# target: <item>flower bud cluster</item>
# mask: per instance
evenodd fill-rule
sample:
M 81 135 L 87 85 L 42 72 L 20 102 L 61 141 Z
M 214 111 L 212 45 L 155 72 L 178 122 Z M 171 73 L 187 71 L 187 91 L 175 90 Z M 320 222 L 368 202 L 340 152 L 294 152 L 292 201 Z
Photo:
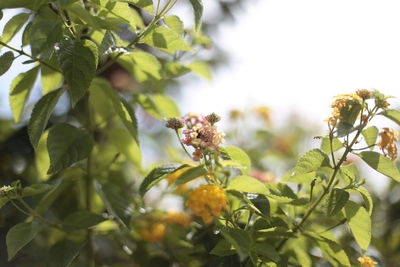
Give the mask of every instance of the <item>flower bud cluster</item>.
M 141 228 L 139 232 L 143 239 L 150 242 L 162 242 L 166 231 L 166 227 L 165 223 L 161 222 L 150 222 L 145 224 L 145 226 Z
M 197 161 L 202 158 L 205 150 L 209 148 L 219 152 L 218 144 L 219 146 L 224 140 L 224 133 L 218 131 L 216 126 L 212 125 L 219 120 L 219 117 L 214 113 L 206 117 L 199 115 L 190 113 L 184 118 L 185 124 L 187 129 L 183 130 L 184 139 L 182 139 L 182 143 L 188 146 L 192 146 L 195 150 L 193 153 L 193 159 Z M 207 118 L 211 120 L 210 122 Z
M 331 117 L 327 119 L 328 123 L 333 127 L 335 127 L 337 123 L 338 120 L 342 119 L 341 113 L 343 108 L 351 101 L 355 101 L 359 102 L 363 99 L 357 94 L 352 93 L 354 94 L 343 94 L 336 96 L 335 95 L 335 100 L 331 105 L 332 109 L 332 115 Z
M 388 128 L 383 128 L 383 131 L 379 133 L 380 138 L 381 138 L 378 144 L 378 145 L 382 150 L 385 156 L 387 156 L 394 160 L 397 158 L 397 147 L 395 142 L 398 141 L 398 132 L 392 129 Z
M 215 217 L 220 216 L 223 211 L 228 209 L 227 199 L 224 190 L 218 186 L 206 184 L 207 185 L 201 185 L 194 190 L 189 194 L 189 198 L 186 203 L 186 206 L 188 206 L 196 216 L 200 216 L 205 223 L 211 223 Z
M 163 220 L 164 222 L 178 225 L 185 227 L 189 226 L 192 220 L 190 216 L 187 214 L 183 212 L 175 212 L 169 211 L 163 218 Z

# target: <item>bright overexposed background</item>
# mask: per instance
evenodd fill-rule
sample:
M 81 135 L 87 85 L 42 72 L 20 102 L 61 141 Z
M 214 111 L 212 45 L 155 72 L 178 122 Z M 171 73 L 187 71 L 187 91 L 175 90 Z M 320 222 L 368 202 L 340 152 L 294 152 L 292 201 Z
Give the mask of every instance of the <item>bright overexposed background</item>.
M 183 97 L 178 103 L 183 113 L 190 111 L 200 113 L 217 112 L 226 116 L 228 110 L 235 108 L 244 108 L 254 105 L 268 105 L 272 110 L 272 115 L 281 120 L 294 111 L 303 115 L 305 122 L 314 121 L 323 126 L 323 120 L 330 115 L 330 104 L 334 95 L 353 92 L 357 89 L 369 89 L 376 88 L 386 94 L 400 97 L 400 0 L 249 0 L 244 8 L 236 10 L 236 20 L 220 27 L 214 41 L 228 53 L 230 64 L 215 70 L 214 79 L 210 82 L 190 76 L 182 79 L 186 82 L 183 92 Z M 8 105 L 8 90 L 11 79 L 24 70 L 23 65 L 0 78 L 0 116 L 11 117 Z M 205 16 L 213 16 L 213 0 L 204 0 Z M 11 14 L 6 14 L 0 24 L 0 30 Z M 394 99 L 390 102 L 395 106 L 399 106 L 399 99 Z M 387 180 L 383 180 L 379 185 L 383 187 Z

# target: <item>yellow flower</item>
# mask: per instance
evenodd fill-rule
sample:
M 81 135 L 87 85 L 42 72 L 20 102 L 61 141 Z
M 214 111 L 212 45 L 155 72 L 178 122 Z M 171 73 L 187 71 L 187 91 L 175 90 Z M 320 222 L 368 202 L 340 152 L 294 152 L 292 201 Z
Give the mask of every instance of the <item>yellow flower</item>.
M 164 222 L 176 224 L 180 225 L 184 227 L 188 227 L 191 222 L 192 221 L 190 216 L 187 214 L 183 212 L 174 212 L 170 211 L 164 216 L 163 220 Z
M 269 123 L 270 123 L 270 108 L 269 108 L 265 106 L 260 106 L 256 108 L 255 111 L 259 116 L 261 116 L 264 121 L 264 122 Z
M 178 178 L 179 177 L 187 170 L 191 167 L 186 167 L 181 169 L 180 169 L 167 176 L 166 178 L 168 182 L 168 185 L 170 185 L 174 183 L 175 183 L 175 182 Z
M 356 91 L 356 94 L 364 100 L 369 99 L 373 96 L 373 92 L 366 89 L 360 89 Z
M 378 144 L 378 145 L 382 150 L 385 156 L 389 156 L 394 161 L 397 157 L 397 147 L 395 143 L 398 139 L 398 132 L 392 129 L 388 128 L 383 128 L 383 131 L 379 133 L 381 139 Z
M 222 211 L 228 209 L 227 201 L 225 193 L 223 189 L 215 185 L 201 185 L 198 187 L 189 194 L 189 198 L 186 203 L 186 206 L 188 206 L 196 216 L 200 216 L 205 223 L 211 223 L 215 217 L 221 216 Z
M 141 228 L 139 232 L 143 239 L 150 242 L 159 242 L 163 241 L 166 230 L 166 226 L 164 223 L 160 222 L 154 222 L 152 223 L 148 223 L 142 228 Z
M 361 256 L 363 257 L 359 257 L 358 260 L 360 263 L 362 267 L 374 267 L 377 262 L 376 262 L 370 258 L 366 256 Z
M 343 94 L 335 96 L 335 100 L 331 105 L 332 109 L 332 116 L 326 119 L 325 121 L 326 121 L 333 127 L 337 126 L 336 125 L 338 120 L 342 119 L 341 113 L 343 108 L 347 105 L 348 102 L 353 101 L 360 102 L 362 101 L 362 97 L 358 96 L 358 92 L 362 90 L 358 90 L 357 93 L 347 94 Z M 363 95 L 364 94 L 360 92 L 360 94 L 362 94 Z

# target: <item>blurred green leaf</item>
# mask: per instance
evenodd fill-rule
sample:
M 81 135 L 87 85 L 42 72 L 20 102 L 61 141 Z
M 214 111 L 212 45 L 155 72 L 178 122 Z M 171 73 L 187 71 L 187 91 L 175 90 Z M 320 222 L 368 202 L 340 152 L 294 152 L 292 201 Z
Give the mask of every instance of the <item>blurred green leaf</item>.
M 226 227 L 221 228 L 221 234 L 224 236 L 225 240 L 229 242 L 235 249 L 240 258 L 241 262 L 242 261 L 249 256 L 249 251 L 251 247 L 251 238 L 249 232 L 246 231 L 241 229 L 234 229 Z
M 21 13 L 16 15 L 7 22 L 4 27 L 3 32 L 0 39 L 2 42 L 7 43 L 12 40 L 14 36 L 18 33 L 23 26 L 28 20 L 31 14 L 29 13 Z M 0 10 L 3 5 L 6 5 L 3 3 L 1 4 L 0 5 Z M 6 0 L 1 0 L 4 1 L 8 1 Z
M 96 45 L 92 42 L 87 40 L 85 41 L 75 41 L 65 36 L 59 44 L 58 57 L 58 61 L 68 85 L 68 89 L 74 106 L 85 94 L 91 83 L 96 71 L 97 65 L 97 51 Z
M 195 27 L 196 31 L 199 31 L 201 27 L 201 20 L 203 13 L 203 5 L 202 0 L 190 0 L 190 2 L 193 8 L 194 12 Z
M 186 66 L 201 77 L 206 79 L 207 80 L 212 80 L 212 73 L 208 64 L 204 62 L 199 61 L 195 61 L 191 63 Z
M 184 184 L 188 182 L 201 176 L 203 176 L 207 174 L 208 172 L 204 165 L 200 165 L 198 166 L 189 168 L 186 170 L 180 175 L 178 177 L 175 182 L 176 185 L 179 185 Z
M 107 132 L 107 136 L 108 135 L 112 144 L 116 146 L 118 150 L 122 152 L 127 158 L 127 159 L 140 169 L 142 160 L 141 152 L 136 140 L 135 140 L 129 132 L 123 129 L 117 128 L 113 128 L 108 131 Z
M 381 115 L 382 115 L 390 119 L 399 125 L 400 125 L 400 111 L 391 109 L 387 110 L 386 110 L 378 114 Z
M 10 68 L 15 58 L 13 52 L 9 51 L 0 56 L 0 76 L 1 76 L 7 72 Z
M 86 211 L 79 211 L 71 214 L 66 217 L 63 222 L 63 229 L 64 229 L 69 232 L 75 231 L 77 230 L 86 229 L 98 224 L 106 219 L 102 216 L 98 214 L 93 213 Z
M 186 164 L 181 165 L 179 164 L 167 164 L 169 165 L 164 165 L 154 168 L 143 180 L 140 186 L 139 191 L 140 195 L 143 197 L 145 193 L 149 190 L 164 178 L 167 174 L 172 174 L 180 169 L 190 166 Z
M 46 127 L 52 112 L 64 90 L 63 88 L 56 90 L 51 92 L 43 96 L 35 105 L 32 112 L 28 126 L 28 132 L 30 140 L 34 148 L 36 148 L 39 142 L 41 136 L 43 132 Z
M 17 252 L 25 246 L 34 239 L 37 234 L 39 230 L 38 224 L 34 221 L 32 222 L 28 222 L 20 223 L 15 225 L 7 232 L 6 239 L 8 258 L 8 262 L 15 256 Z
M 155 25 L 142 39 L 141 42 L 149 45 L 159 49 L 164 52 L 169 54 L 173 54 L 177 51 L 185 51 L 192 52 L 193 50 L 185 40 L 178 34 L 174 31 L 162 26 Z
M 67 239 L 58 242 L 51 247 L 49 253 L 49 267 L 67 267 L 71 265 L 74 260 L 78 257 L 80 250 L 83 246 L 79 244 Z
M 220 256 L 225 256 L 232 255 L 236 254 L 236 252 L 232 245 L 227 241 L 225 239 L 221 239 L 210 252 L 210 254 Z
M 362 250 L 366 251 L 371 241 L 371 219 L 367 211 L 361 206 L 353 201 L 348 200 L 343 211 L 345 217 L 353 235 L 356 241 Z
M 321 150 L 327 154 L 331 154 L 331 148 L 330 139 L 327 137 L 323 137 L 325 138 L 322 138 L 321 146 Z M 332 141 L 332 152 L 334 152 L 342 148 L 343 146 L 342 142 L 337 138 L 333 138 Z
M 172 15 L 164 18 L 164 21 L 167 26 L 174 31 L 180 35 L 182 35 L 184 31 L 184 28 L 183 23 L 178 16 Z
M 153 12 L 153 1 L 151 0 L 121 0 L 130 3 L 134 5 L 147 11 L 152 14 Z
M 52 189 L 52 186 L 48 184 L 40 183 L 36 184 L 33 184 L 29 186 L 24 188 L 22 192 L 22 196 L 24 197 L 31 196 L 44 193 Z
M 362 131 L 362 134 L 368 146 L 371 146 L 370 150 L 371 148 L 371 150 L 375 147 L 372 145 L 376 144 L 376 140 L 378 135 L 379 130 L 378 129 L 376 126 L 371 126 Z
M 232 166 L 232 164 L 241 167 L 240 169 L 243 174 L 247 174 L 250 172 L 251 168 L 251 161 L 248 155 L 241 149 L 236 147 L 230 146 L 224 146 L 220 148 L 224 155 L 222 155 L 232 161 L 231 162 L 227 162 L 226 160 L 222 162 L 222 165 L 228 166 Z
M 336 214 L 344 207 L 347 202 L 349 198 L 349 193 L 342 189 L 337 188 L 333 188 L 328 197 L 327 202 L 327 216 L 332 216 Z
M 14 119 L 15 123 L 19 123 L 20 122 L 24 107 L 32 89 L 38 75 L 39 67 L 34 67 L 34 68 L 24 73 L 19 74 L 16 78 L 12 81 L 10 89 L 10 104 Z
M 327 155 L 322 151 L 319 149 L 314 149 L 309 151 L 300 158 L 296 164 L 292 176 L 306 173 L 318 170 L 321 166 L 329 166 L 329 159 Z
M 44 95 L 52 91 L 62 85 L 63 79 L 63 75 L 60 73 L 42 64 L 40 67 L 41 67 L 41 82 L 43 95 Z M 55 57 L 52 57 L 49 62 L 51 64 L 54 66 L 57 62 Z
M 49 130 L 49 133 L 47 141 L 47 145 L 49 153 L 50 159 L 50 167 L 47 173 L 54 173 L 64 169 L 81 160 L 85 159 L 90 153 L 93 147 L 94 143 L 91 136 L 83 129 L 79 129 L 67 124 L 58 124 Z
M 275 262 L 281 261 L 280 260 L 280 255 L 272 245 L 264 242 L 260 243 L 256 243 L 253 247 L 253 249 L 256 253 L 266 257 L 270 259 Z
M 400 173 L 396 166 L 394 162 L 388 158 L 376 152 L 370 151 L 364 151 L 366 152 L 361 152 L 359 155 L 370 167 L 379 172 L 393 179 L 398 182 L 400 182 Z
M 243 175 L 239 176 L 238 176 L 230 181 L 228 185 L 227 190 L 235 190 L 248 193 L 261 194 L 266 194 L 267 190 L 264 184 L 256 179 L 252 177 Z
M 324 257 L 335 267 L 343 266 L 348 267 L 352 266 L 351 265 L 347 255 L 340 244 L 337 241 L 329 232 L 324 232 L 326 233 L 318 234 L 314 234 L 308 233 L 312 238 L 318 245 L 322 252 Z
M 153 55 L 149 53 L 139 50 L 135 50 L 134 52 L 127 54 L 122 55 L 117 61 L 140 82 L 143 82 L 149 80 L 149 78 L 160 80 L 162 78 L 160 73 L 161 69 L 161 65 L 157 58 Z
M 29 31 L 29 42 L 31 46 L 31 49 L 33 57 L 37 57 L 42 54 L 47 56 L 44 58 L 50 58 L 50 56 L 54 51 L 55 44 L 61 40 L 62 36 L 62 26 L 61 22 L 55 20 L 47 19 L 35 19 Z

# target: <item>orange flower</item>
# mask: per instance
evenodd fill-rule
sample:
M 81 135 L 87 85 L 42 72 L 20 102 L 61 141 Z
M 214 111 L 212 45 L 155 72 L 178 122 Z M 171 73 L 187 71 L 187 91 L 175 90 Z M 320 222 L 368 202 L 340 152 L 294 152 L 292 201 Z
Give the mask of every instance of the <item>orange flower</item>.
M 164 222 L 171 223 L 179 225 L 186 227 L 189 226 L 192 220 L 190 216 L 187 214 L 183 212 L 174 212 L 170 211 L 164 216 L 163 220 Z
M 161 242 L 163 241 L 166 230 L 166 226 L 164 223 L 160 222 L 152 222 L 154 223 L 150 223 L 146 224 L 143 228 L 141 228 L 139 232 L 143 239 L 150 242 Z
M 376 262 L 370 258 L 366 256 L 361 256 L 363 257 L 359 257 L 358 259 L 359 263 L 360 261 L 361 267 L 374 267 L 377 262 Z
M 215 217 L 221 216 L 222 211 L 228 209 L 227 200 L 224 190 L 218 186 L 214 185 L 210 185 L 201 185 L 194 190 L 189 194 L 189 198 L 186 203 L 186 206 L 188 206 L 196 216 L 200 216 L 205 223 L 211 223 Z
M 398 132 L 392 129 L 388 128 L 383 128 L 383 131 L 379 133 L 381 139 L 378 144 L 378 145 L 382 150 L 385 156 L 387 156 L 394 160 L 397 158 L 397 147 L 395 143 L 398 139 Z

